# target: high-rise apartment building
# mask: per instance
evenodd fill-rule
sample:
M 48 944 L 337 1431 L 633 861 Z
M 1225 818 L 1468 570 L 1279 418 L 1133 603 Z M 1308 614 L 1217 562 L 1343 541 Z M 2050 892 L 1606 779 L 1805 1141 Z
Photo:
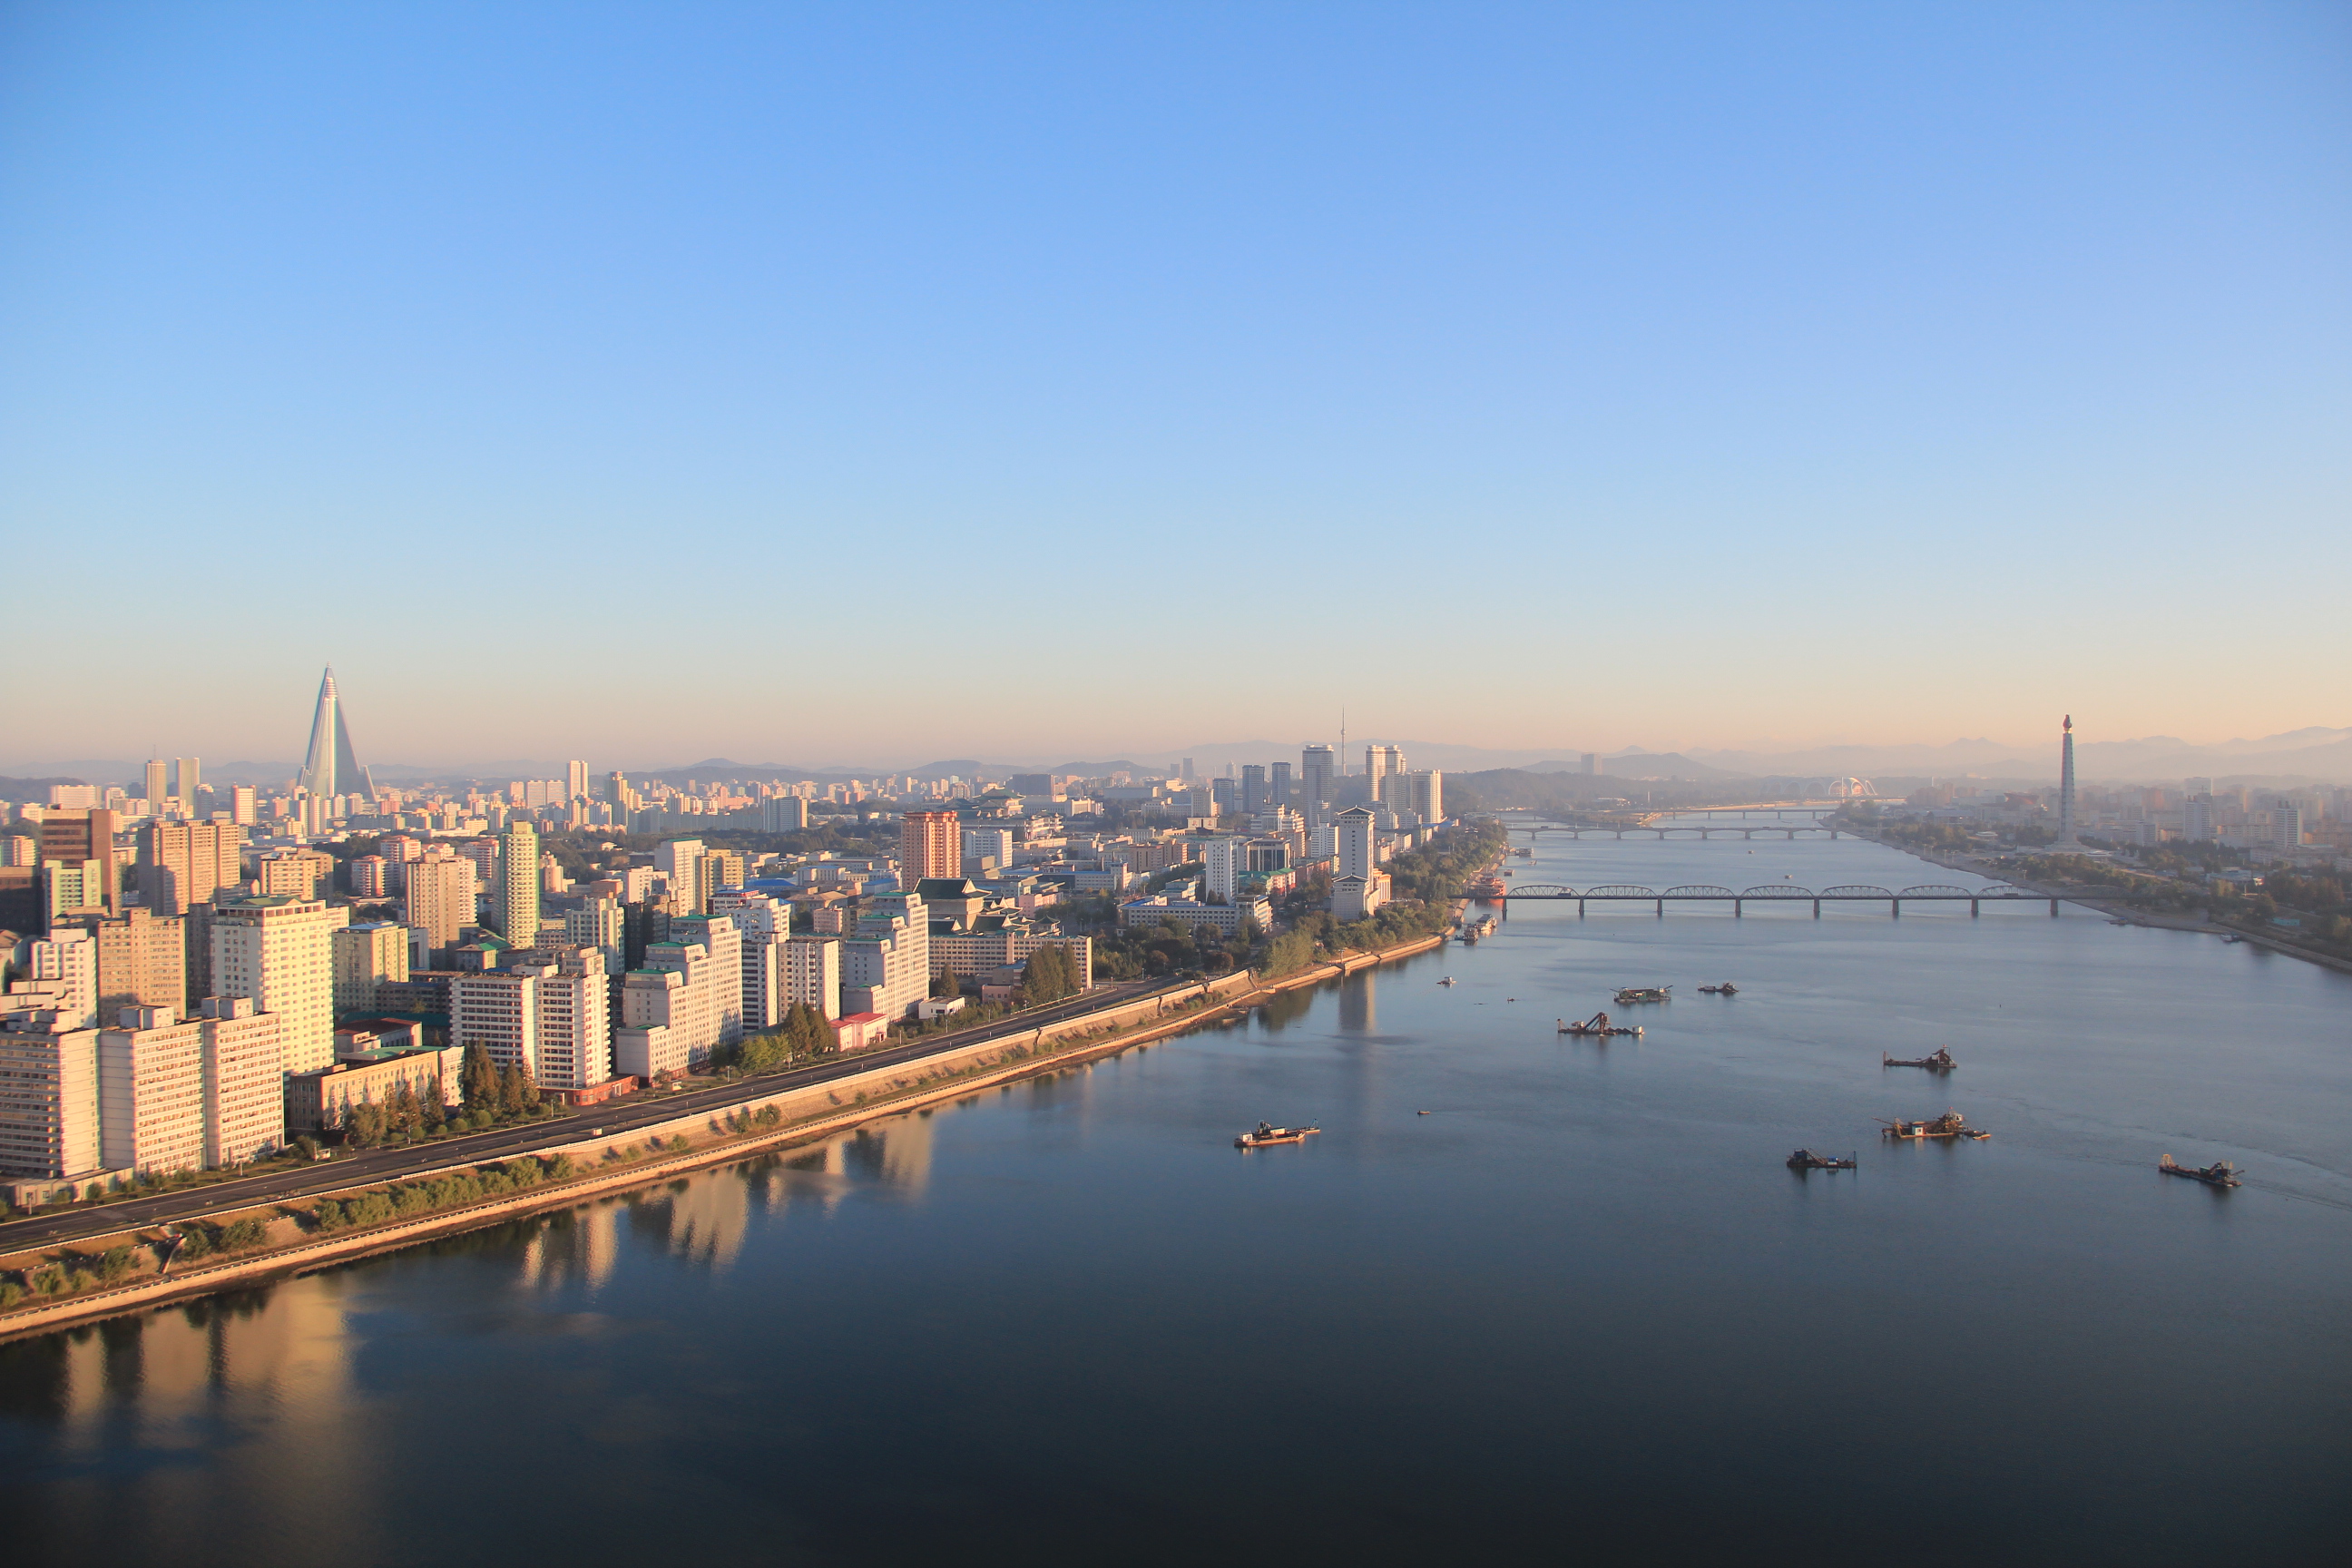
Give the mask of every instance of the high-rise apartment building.
M 331 935 L 334 1006 L 338 1016 L 373 1012 L 379 1007 L 378 986 L 383 984 L 405 984 L 411 973 L 409 928 L 390 921 L 374 921 L 337 929 Z
M 606 977 L 596 954 L 574 949 L 562 963 L 519 963 L 505 970 L 459 975 L 451 984 L 451 1039 L 461 1047 L 482 1046 L 499 1067 L 522 1067 L 542 1089 L 583 1090 L 612 1078 L 612 1047 Z
M 513 822 L 501 837 L 497 876 L 492 885 L 492 915 L 501 935 L 516 946 L 534 946 L 538 940 L 541 885 L 539 838 L 533 826 L 525 819 Z
M 282 897 L 303 900 L 317 900 L 331 890 L 337 863 L 333 856 L 308 849 L 293 849 L 264 856 L 256 865 L 257 889 L 264 897 Z
M 741 1003 L 740 945 L 733 951 L 731 966 L 717 962 L 702 943 L 673 941 L 648 943 L 645 967 L 625 976 L 622 991 L 622 1028 L 614 1037 L 614 1068 L 619 1072 L 654 1079 L 664 1072 L 680 1072 L 708 1060 L 713 1048 L 724 1039 L 740 1038 Z M 735 938 L 730 921 L 716 916 L 702 928 L 706 935 L 718 927 Z M 722 1033 L 730 1016 L 739 1033 L 732 1036 Z
M 184 919 L 156 916 L 142 907 L 131 906 L 121 919 L 95 919 L 87 925 L 96 942 L 100 1017 L 102 1022 L 125 1006 L 167 1007 L 176 1012 L 187 1009 L 187 987 Z
M 1267 798 L 1266 768 L 1262 764 L 1246 764 L 1242 768 L 1241 809 L 1245 815 L 1254 816 L 1265 808 Z
M 1336 850 L 1331 901 L 1333 914 L 1343 921 L 1365 919 L 1388 900 L 1389 877 L 1378 869 L 1374 812 L 1361 806 L 1341 811 L 1335 816 Z
M 108 913 L 107 896 L 113 880 L 108 862 L 96 859 L 78 860 L 46 860 L 40 868 L 42 886 L 42 929 L 54 930 L 85 917 Z
M 179 815 L 194 816 L 198 809 L 198 796 L 201 787 L 201 761 L 195 757 L 174 758 L 171 788 Z
M 180 1020 L 175 1008 L 135 1007 L 121 1008 L 115 1026 L 100 1032 L 99 1058 L 102 1164 L 109 1169 L 159 1173 L 199 1170 L 205 1165 L 203 1030 L 199 1020 Z
M 1266 805 L 1269 809 L 1293 805 L 1293 765 L 1286 762 L 1277 762 L 1271 764 L 1267 784 Z
M 614 899 L 592 897 L 564 915 L 564 938 L 569 946 L 596 951 L 603 958 L 606 974 L 618 975 L 625 969 L 625 916 L 622 901 Z
M 927 994 L 931 976 L 929 943 L 929 914 L 919 895 L 907 892 L 878 897 L 860 915 L 856 930 L 844 938 L 841 967 L 844 1013 L 873 1012 L 893 1021 L 906 1015 Z
M 1321 823 L 1320 808 L 1330 801 L 1336 771 L 1336 752 L 1329 745 L 1312 745 L 1302 748 L 1299 781 L 1302 805 L 1311 823 Z
M 169 781 L 169 764 L 162 759 L 151 759 L 144 765 L 144 793 L 151 817 L 162 817 L 171 811 L 171 795 Z
M 690 915 L 708 911 L 711 889 L 705 879 L 707 873 L 703 841 L 697 839 L 675 839 L 656 846 L 654 869 L 667 881 L 672 915 Z
M 1244 840 L 1231 837 L 1217 837 L 1193 841 L 1203 867 L 1203 888 L 1210 900 L 1231 903 L 1238 895 L 1240 878 L 1246 862 Z
M 740 1039 L 744 1034 L 743 978 L 744 937 L 732 917 L 724 915 L 673 917 L 667 947 L 698 947 L 705 952 L 712 993 L 717 1042 L 730 1042 Z M 667 966 L 667 954 L 658 959 L 649 948 L 647 964 L 655 969 Z
M 428 950 L 437 954 L 459 944 L 462 928 L 473 924 L 477 917 L 477 869 L 472 860 L 453 857 L 423 858 L 407 865 L 404 900 L 407 925 L 424 931 Z
M 589 793 L 587 763 L 577 759 L 567 762 L 566 800 L 571 801 L 585 799 Z
M 807 800 L 796 795 L 782 795 L 769 797 L 761 805 L 763 831 L 774 833 L 802 830 L 808 826 L 809 814 Z
M 312 900 L 260 896 L 217 901 L 211 920 L 212 985 L 220 996 L 251 998 L 257 1010 L 278 1016 L 284 1071 L 298 1074 L 329 1067 L 334 1061 L 334 999 L 333 932 L 348 923 L 348 910 Z
M 101 1020 L 97 943 L 85 928 L 59 927 L 47 938 L 31 942 L 23 948 L 29 969 L 26 977 L 8 983 L 8 1008 L 34 1008 L 55 1016 L 57 1028 L 68 1029 L 96 1028 Z
M 113 841 L 118 824 L 115 811 L 103 807 L 46 811 L 41 821 L 41 858 L 43 864 L 97 862 L 100 868 L 99 887 L 91 890 L 100 895 L 93 907 L 102 907 L 110 914 L 121 913 L 119 880 L 113 874 Z
M 785 952 L 787 1003 L 814 1006 L 828 1021 L 841 1016 L 841 944 L 838 936 L 807 933 L 789 938 Z
M 243 879 L 240 858 L 245 832 L 236 824 L 178 822 L 144 824 L 138 832 L 137 877 L 145 906 L 159 915 L 182 916 L 194 904 L 211 902 L 224 888 L 242 891 Z
M 279 1150 L 286 1142 L 286 1090 L 277 1016 L 257 1011 L 250 998 L 208 997 L 203 1005 L 205 1164 L 214 1168 L 240 1164 Z
M 1368 781 L 1368 798 L 1380 801 L 1381 782 L 1388 776 L 1403 772 L 1405 768 L 1404 755 L 1399 747 L 1369 744 L 1366 749 L 1366 773 Z
M 98 1064 L 99 1032 L 93 1027 L 59 1027 L 31 1016 L 17 1015 L 0 1022 L 0 1173 L 21 1179 L 55 1181 L 99 1171 L 102 1149 Z
M 257 826 L 258 819 L 258 796 L 255 786 L 236 785 L 231 788 L 231 820 L 236 826 L 247 827 Z
M 957 878 L 961 876 L 961 840 L 957 814 L 951 811 L 913 811 L 902 816 L 900 848 L 900 882 L 903 889 L 911 893 L 925 878 Z

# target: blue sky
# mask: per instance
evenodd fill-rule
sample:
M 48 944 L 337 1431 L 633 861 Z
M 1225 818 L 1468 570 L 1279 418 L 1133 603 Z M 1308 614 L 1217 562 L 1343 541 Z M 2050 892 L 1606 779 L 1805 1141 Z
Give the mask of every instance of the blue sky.
M 1143 754 L 1240 735 L 1325 737 L 1344 701 L 1355 733 L 1591 749 L 2040 736 L 2067 709 L 2092 732 L 2212 738 L 2346 722 L 2344 586 L 2352 560 L 2352 11 L 2323 5 L 1359 5 L 8 6 L 0 20 L 0 512 L 16 582 L 0 761 L 181 752 L 275 758 L 299 749 L 319 665 L 335 663 L 371 753 L 389 760 Z

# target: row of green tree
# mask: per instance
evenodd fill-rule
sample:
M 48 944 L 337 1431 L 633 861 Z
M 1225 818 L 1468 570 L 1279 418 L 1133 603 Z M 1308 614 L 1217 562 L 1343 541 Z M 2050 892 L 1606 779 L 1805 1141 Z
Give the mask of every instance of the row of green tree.
M 560 1152 L 543 1159 L 526 1157 L 476 1170 L 368 1190 L 341 1200 L 323 1199 L 316 1208 L 316 1226 L 321 1233 L 357 1227 L 463 1205 L 486 1199 L 530 1190 L 548 1181 L 562 1181 L 574 1173 L 571 1156 Z

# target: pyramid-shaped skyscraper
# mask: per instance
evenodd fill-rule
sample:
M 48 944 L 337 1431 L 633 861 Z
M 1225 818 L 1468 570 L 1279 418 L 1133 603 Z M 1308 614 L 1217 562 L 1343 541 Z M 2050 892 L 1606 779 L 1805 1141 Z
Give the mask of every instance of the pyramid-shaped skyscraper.
M 359 793 L 372 797 L 375 792 L 371 776 L 358 762 L 346 726 L 331 667 L 326 668 L 319 692 L 305 763 L 296 782 L 298 786 L 319 797 Z

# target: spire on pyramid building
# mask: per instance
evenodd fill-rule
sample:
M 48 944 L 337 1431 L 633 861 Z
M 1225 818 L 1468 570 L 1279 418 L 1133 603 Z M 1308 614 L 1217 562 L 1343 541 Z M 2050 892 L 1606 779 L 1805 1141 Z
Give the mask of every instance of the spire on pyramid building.
M 329 797 L 347 794 L 375 795 L 372 778 L 357 759 L 349 736 L 331 667 L 326 668 L 319 692 L 305 763 L 295 783 L 314 796 Z

